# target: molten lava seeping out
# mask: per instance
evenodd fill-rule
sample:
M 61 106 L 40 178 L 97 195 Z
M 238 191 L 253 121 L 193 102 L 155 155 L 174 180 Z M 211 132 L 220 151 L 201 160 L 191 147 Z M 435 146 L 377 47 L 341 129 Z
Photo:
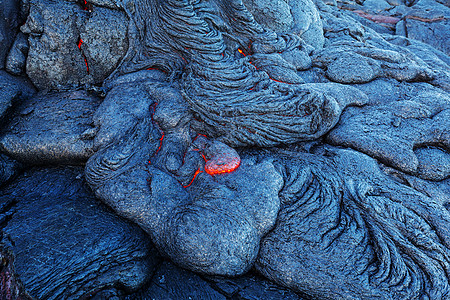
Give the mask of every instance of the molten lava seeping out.
M 205 168 L 206 173 L 210 175 L 215 175 L 233 172 L 235 170 L 240 166 L 240 162 L 241 162 L 239 157 L 230 157 L 219 155 L 210 160 L 206 161 Z
M 205 158 L 205 171 L 210 175 L 215 175 L 233 172 L 240 166 L 241 161 L 239 155 L 236 150 L 220 142 L 216 142 L 206 150 L 208 152 Z
M 83 43 L 83 41 L 80 37 L 77 43 L 77 45 L 80 50 L 85 62 L 87 73 L 88 75 L 89 73 L 89 68 L 86 57 L 83 52 L 81 48 L 81 47 Z
M 182 187 L 186 188 L 189 187 L 193 182 L 199 173 L 201 173 L 203 172 L 199 169 L 197 169 L 197 170 L 193 176 L 192 180 L 185 186 Z

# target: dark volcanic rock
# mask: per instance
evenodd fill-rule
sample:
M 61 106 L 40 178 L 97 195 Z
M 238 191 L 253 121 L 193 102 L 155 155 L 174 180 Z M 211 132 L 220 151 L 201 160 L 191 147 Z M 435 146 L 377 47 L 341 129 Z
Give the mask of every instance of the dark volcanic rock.
M 449 42 L 450 38 L 450 8 L 435 1 L 431 0 L 419 0 L 408 10 L 406 10 L 402 21 L 397 24 L 396 33 L 429 44 L 435 48 L 442 51 L 448 55 L 450 54 L 450 46 Z
M 74 3 L 63 1 L 54 2 L 45 0 L 47 1 L 31 1 L 30 8 L 30 13 L 25 25 L 21 27 L 22 32 L 29 34 L 29 50 L 26 69 L 27 74 L 32 81 L 39 89 L 43 89 L 47 88 L 56 89 L 66 86 L 75 86 L 81 83 L 87 83 L 91 81 L 86 66 L 83 55 L 78 46 L 80 38 L 80 34 L 77 25 L 81 20 L 79 18 L 82 11 L 79 6 Z
M 414 174 L 426 179 L 439 180 L 448 177 L 448 164 L 450 144 L 450 97 L 444 91 L 424 85 L 411 85 L 407 84 L 399 85 L 390 85 L 386 82 L 379 82 L 361 88 L 370 95 L 374 103 L 362 108 L 350 108 L 344 114 L 339 124 L 327 135 L 327 141 L 333 144 L 352 148 L 365 153 L 387 164 L 409 173 Z M 428 157 L 424 157 L 422 148 L 428 146 L 441 146 L 445 151 L 432 150 L 426 152 Z M 393 97 L 379 97 L 385 94 L 391 94 Z M 421 153 L 418 157 L 414 151 Z
M 285 300 L 300 300 L 304 299 L 292 291 L 282 287 L 260 276 L 251 273 L 249 274 L 235 278 L 213 277 L 208 277 L 207 279 L 214 288 L 229 299 L 255 300 L 258 299 Z
M 157 255 L 148 238 L 139 228 L 118 217 L 97 201 L 87 187 L 83 179 L 83 170 L 79 168 L 51 169 L 29 171 L 0 192 L 0 202 L 2 213 L 3 246 L 14 255 L 14 267 L 28 293 L 36 299 L 79 299 L 93 294 L 103 289 L 113 288 L 128 292 L 132 292 L 140 288 L 151 275 L 158 260 Z
M 101 7 L 94 7 L 89 3 L 90 8 L 84 9 L 75 3 L 63 1 L 54 2 L 50 1 L 31 1 L 30 12 L 26 23 L 22 28 L 23 32 L 29 34 L 29 42 L 30 46 L 26 69 L 28 75 L 35 85 L 41 89 L 47 88 L 56 89 L 84 84 L 101 83 L 117 66 L 125 54 L 128 48 L 127 35 L 128 20 L 123 12 Z
M 79 164 L 86 161 L 93 152 L 93 138 L 95 134 L 92 115 L 101 101 L 98 97 L 90 95 L 84 91 L 71 91 L 71 92 L 47 94 L 39 94 L 23 102 L 15 115 L 5 127 L 0 138 L 0 149 L 15 159 L 28 164 L 47 164 L 56 163 Z
M 261 299 L 282 300 L 299 300 L 303 299 L 298 295 L 291 291 L 254 274 L 250 274 L 234 278 L 229 278 L 213 276 L 202 277 L 190 271 L 180 268 L 169 262 L 163 262 L 154 274 L 149 285 L 137 293 L 127 296 L 126 300 L 132 300 L 137 299 L 141 300 L 160 299 L 174 300 L 183 299 L 230 299 L 253 300 Z
M 1 294 L 21 294 L 20 280 L 35 298 L 55 298 L 203 299 L 298 299 L 297 291 L 315 299 L 446 299 L 450 297 L 450 212 L 450 60 L 447 47 L 448 7 L 431 0 L 142 0 L 130 1 L 98 0 L 82 1 L 26 0 L 21 4 L 29 9 L 29 17 L 11 46 L 16 31 L 0 49 L 10 48 L 5 70 L 22 75 L 26 60 L 26 73 L 41 91 L 34 98 L 19 79 L 0 72 L 0 114 L 3 118 L 0 161 L 0 225 L 7 261 L 0 263 Z M 84 174 L 91 189 L 114 213 L 97 203 L 85 185 L 81 169 L 53 169 L 29 171 L 11 184 L 23 164 L 85 164 Z M 160 264 L 150 280 L 158 261 L 144 230 L 161 254 L 173 261 Z M 248 272 L 256 267 L 268 280 Z M 142 228 L 129 224 L 113 214 L 127 218 Z M 267 280 L 275 281 L 295 292 L 281 288 Z M 0 23 L 0 34 L 5 33 L 4 23 Z M 82 86 L 96 94 L 78 90 Z
M 105 78 L 113 72 L 127 51 L 128 47 L 127 34 L 128 20 L 125 14 L 119 11 L 99 7 L 95 7 L 89 17 L 80 28 L 80 38 L 82 41 L 80 48 L 86 60 L 86 63 L 89 69 L 89 74 L 92 75 L 95 83 L 102 83 Z
M 14 77 L 4 71 L 0 70 L 0 125 L 5 121 L 6 114 L 9 109 L 15 105 L 19 104 L 21 101 L 30 97 L 35 93 L 35 90 L 31 83 L 27 80 L 19 77 Z
M 287 2 L 283 0 L 270 1 L 264 0 L 245 0 L 244 3 L 251 13 L 254 15 L 257 22 L 266 26 L 273 30 L 278 31 L 287 31 L 292 28 L 294 22 L 293 17 L 291 13 L 291 9 Z
M 95 193 L 119 214 L 134 221 L 147 231 L 160 251 L 182 266 L 205 274 L 238 275 L 247 271 L 256 258 L 260 239 L 274 224 L 279 206 L 278 193 L 282 180 L 270 162 L 242 161 L 241 166 L 234 173 L 217 175 L 216 179 L 204 172 L 204 163 L 200 165 L 194 156 L 186 155 L 184 159 L 182 154 L 188 149 L 184 146 L 191 138 L 186 121 L 190 120 L 188 111 L 184 110 L 181 95 L 168 85 L 157 88 L 154 82 L 153 88 L 137 87 L 133 84 L 124 84 L 117 89 L 110 91 L 98 111 L 96 122 L 100 129 L 96 141 L 100 148 L 89 160 L 86 166 L 86 176 Z M 193 171 L 189 177 L 190 183 L 183 186 L 177 179 L 183 177 L 171 166 L 183 163 Z M 155 100 L 158 100 L 153 121 L 151 108 Z M 128 106 L 130 95 L 134 96 L 136 105 Z M 158 124 L 164 129 L 165 134 L 161 136 Z M 196 169 L 200 174 L 195 177 Z
M 20 32 L 19 32 L 11 48 L 6 60 L 6 70 L 10 73 L 16 75 L 23 75 L 25 72 L 26 62 L 29 48 L 28 45 L 28 41 L 26 35 Z
M 11 179 L 17 174 L 21 167 L 21 164 L 16 161 L 5 155 L 0 153 L 0 186 L 7 182 Z
M 420 189 L 398 182 L 382 172 L 376 161 L 355 151 L 327 148 L 320 152 L 325 156 L 317 155 L 286 153 L 288 159 L 281 161 L 281 168 L 287 177 L 280 195 L 283 205 L 279 214 L 276 227 L 263 239 L 256 267 L 262 274 L 279 283 L 320 299 L 373 299 L 377 298 L 410 299 L 424 295 L 432 299 L 446 299 L 450 294 L 450 284 L 445 272 L 450 263 L 449 257 L 450 233 L 448 226 L 450 214 L 444 207 L 444 199 L 424 193 Z M 445 202 L 450 200 L 449 195 L 444 194 Z
M 177 267 L 168 262 L 163 262 L 158 268 L 154 274 L 150 285 L 138 293 L 126 298 L 128 300 L 133 300 L 137 299 L 141 300 L 160 299 L 170 300 L 189 299 L 200 299 L 223 300 L 228 299 L 223 295 L 215 290 L 203 279 L 194 273 Z
M 16 0 L 4 0 L 0 2 L 0 69 L 3 69 L 4 67 L 5 60 L 11 45 L 13 42 L 19 26 L 20 22 L 20 1 Z

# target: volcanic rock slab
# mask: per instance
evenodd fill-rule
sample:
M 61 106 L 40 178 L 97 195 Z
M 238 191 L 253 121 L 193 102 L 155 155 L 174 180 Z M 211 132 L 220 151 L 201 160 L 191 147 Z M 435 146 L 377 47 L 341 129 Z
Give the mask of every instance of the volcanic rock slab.
M 391 166 L 426 179 L 435 180 L 441 180 L 446 178 L 450 175 L 448 169 L 450 142 L 449 122 L 450 118 L 450 98 L 446 92 L 421 84 L 411 85 L 407 84 L 399 85 L 390 85 L 385 82 L 380 84 L 376 83 L 361 88 L 366 91 L 369 95 L 373 94 L 372 100 L 374 104 L 361 108 L 351 108 L 346 111 L 339 124 L 327 135 L 327 141 L 333 144 L 352 148 L 367 154 Z M 394 96 L 395 100 L 379 96 L 386 93 Z
M 5 0 L 0 3 L 0 69 L 3 69 L 6 57 L 9 51 L 9 49 L 14 40 L 16 34 L 21 20 L 20 11 L 21 13 L 21 5 L 20 1 L 14 0 Z
M 127 20 L 124 14 L 118 11 L 99 7 L 85 10 L 74 2 L 30 1 L 30 12 L 25 25 L 21 27 L 22 32 L 29 35 L 29 50 L 26 70 L 27 74 L 36 86 L 41 89 L 61 89 L 68 86 L 76 87 L 81 84 L 101 83 L 117 66 L 119 62 L 126 52 L 128 47 L 127 34 Z
M 27 292 L 34 298 L 43 299 L 81 298 L 94 294 L 103 289 L 114 288 L 129 293 L 137 290 L 149 279 L 158 261 L 158 257 L 147 236 L 136 226 L 118 217 L 95 199 L 83 180 L 83 170 L 79 168 L 37 169 L 27 172 L 1 191 L 0 197 L 2 237 L 2 247 L 6 247 L 14 256 L 14 267 Z
M 18 77 L 11 76 L 11 75 L 4 71 L 0 70 L 0 123 L 4 122 L 6 118 L 7 111 L 11 109 L 14 105 L 21 103 L 21 101 L 30 97 L 35 93 L 35 90 L 31 83 L 28 80 Z
M 329 148 L 325 147 L 318 155 L 285 153 L 288 157 L 280 161 L 282 169 L 287 178 L 280 195 L 283 204 L 279 214 L 276 227 L 263 239 L 256 267 L 265 276 L 298 291 L 304 291 L 318 299 L 367 299 L 382 298 L 409 299 L 422 294 L 434 299 L 444 299 L 450 295 L 450 287 L 446 271 L 448 265 L 450 234 L 448 227 L 450 214 L 443 205 L 450 201 L 449 194 L 438 197 L 402 183 L 383 173 L 376 161 L 355 151 Z
M 78 164 L 86 161 L 93 152 L 93 138 L 95 134 L 92 115 L 101 101 L 98 97 L 91 95 L 84 91 L 71 91 L 71 92 L 48 94 L 39 94 L 23 102 L 13 117 L 4 129 L 0 139 L 0 148 L 3 152 L 20 161 L 29 164 L 40 164 L 65 163 Z

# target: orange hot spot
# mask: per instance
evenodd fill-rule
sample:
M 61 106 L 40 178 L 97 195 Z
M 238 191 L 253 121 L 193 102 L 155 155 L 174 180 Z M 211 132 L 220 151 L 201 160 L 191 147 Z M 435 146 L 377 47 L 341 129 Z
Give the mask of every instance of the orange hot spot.
M 190 186 L 193 182 L 199 173 L 203 172 L 199 170 L 201 169 L 198 169 L 195 173 L 192 179 L 189 183 L 188 185 L 182 187 L 186 188 Z
M 240 165 L 240 158 L 235 156 L 233 157 L 228 156 L 224 155 L 218 155 L 207 161 L 205 165 L 205 171 L 210 175 L 214 175 L 228 173 L 232 172 L 237 169 Z
M 246 54 L 239 48 L 237 49 L 239 53 L 243 55 L 245 58 Z

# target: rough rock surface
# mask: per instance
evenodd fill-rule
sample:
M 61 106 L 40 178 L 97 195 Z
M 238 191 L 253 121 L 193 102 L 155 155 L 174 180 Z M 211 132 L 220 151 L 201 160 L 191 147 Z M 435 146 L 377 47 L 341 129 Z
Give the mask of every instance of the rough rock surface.
M 77 27 L 78 19 L 77 15 L 81 14 L 80 9 L 75 3 L 67 2 L 63 1 L 59 2 L 45 1 L 32 1 L 30 4 L 30 13 L 27 19 L 26 24 L 21 27 L 22 32 L 29 35 L 29 50 L 26 67 L 26 73 L 37 88 L 42 89 L 46 88 L 53 89 L 57 89 L 66 86 L 73 86 L 83 83 L 89 82 L 89 78 L 83 55 L 78 47 L 79 39 L 79 32 Z
M 68 168 L 66 169 L 38 169 L 27 172 L 2 190 L 0 196 L 2 239 L 2 249 L 7 249 L 14 257 L 14 268 L 29 295 L 37 299 L 60 299 L 69 297 L 73 299 L 91 296 L 103 289 L 114 288 L 130 293 L 137 290 L 149 279 L 158 261 L 158 255 L 145 234 L 136 226 L 118 217 L 94 198 L 83 181 L 83 168 Z
M 136 294 L 129 296 L 126 300 L 141 299 L 165 299 L 169 300 L 184 299 L 211 299 L 223 300 L 227 299 L 226 297 L 211 287 L 209 283 L 194 273 L 179 268 L 168 262 L 163 262 L 158 268 L 154 274 L 151 282 L 147 288 Z
M 450 288 L 446 270 L 450 262 L 448 258 L 450 241 L 448 225 L 450 214 L 444 206 L 450 199 L 450 194 L 431 195 L 433 190 L 429 188 L 426 194 L 418 188 L 398 182 L 383 172 L 375 160 L 352 150 L 326 148 L 315 150 L 322 155 L 284 153 L 287 159 L 280 159 L 280 165 L 287 178 L 280 194 L 282 205 L 275 228 L 263 239 L 256 267 L 264 275 L 284 285 L 299 291 L 303 291 L 319 299 L 373 299 L 378 298 L 409 299 L 423 294 L 432 299 L 444 299 L 449 297 Z
M 17 33 L 18 27 L 21 21 L 21 6 L 20 1 L 16 0 L 5 0 L 0 3 L 0 69 L 3 69 L 4 67 L 6 57 Z
M 89 74 L 92 75 L 95 83 L 100 83 L 113 72 L 127 51 L 128 48 L 127 35 L 128 20 L 123 12 L 107 9 L 100 7 L 93 7 L 92 12 L 88 14 L 88 17 L 80 28 L 80 38 L 82 42 L 80 48 L 86 60 L 86 65 L 89 69 Z M 105 30 L 100 30 L 103 24 L 116 24 Z
M 34 88 L 29 81 L 22 78 L 12 76 L 4 71 L 0 70 L 0 124 L 4 123 L 7 118 L 7 113 L 13 106 L 18 104 L 22 101 L 32 96 L 35 92 Z
M 106 12 L 104 7 L 81 7 L 74 2 L 30 1 L 30 14 L 25 25 L 21 27 L 22 32 L 29 34 L 29 51 L 26 70 L 27 74 L 36 86 L 41 89 L 59 89 L 69 86 L 75 86 L 83 84 L 101 83 L 114 69 L 127 51 L 127 20 L 123 13 L 114 10 Z M 102 30 L 101 24 L 116 24 L 107 30 Z
M 297 292 L 309 299 L 449 299 L 450 240 L 449 229 L 450 189 L 450 59 L 447 52 L 448 1 L 420 0 L 143 0 L 131 1 L 97 0 L 88 1 L 24 0 L 10 19 L 0 25 L 0 34 L 5 32 L 4 23 L 14 27 L 5 45 L 6 71 L 24 79 L 0 73 L 0 111 L 3 119 L 0 142 L 0 199 L 19 194 L 0 208 L 4 246 L 0 252 L 0 295 L 62 295 L 98 299 L 125 298 L 166 298 L 298 299 Z M 24 267 L 29 256 L 41 259 L 49 250 L 61 265 L 37 274 Z M 118 243 L 95 243 L 96 227 L 121 245 L 134 245 L 130 253 L 112 250 Z M 74 276 L 74 290 L 58 288 L 59 279 L 42 280 L 47 271 L 56 276 Z M 111 250 L 110 256 L 80 249 L 81 243 L 65 251 L 79 234 L 84 244 Z M 27 236 L 43 245 L 21 252 L 25 244 L 18 236 Z M 53 215 L 62 225 L 53 232 L 42 230 Z M 84 175 L 96 198 L 108 205 L 112 212 L 97 203 L 81 179 Z M 167 260 L 158 265 L 150 240 Z M 71 262 L 84 256 L 83 262 L 94 267 L 77 269 Z M 48 169 L 54 164 L 80 165 L 85 168 Z M 143 231 L 114 216 L 118 214 L 140 226 Z M 28 76 L 39 91 L 24 86 Z M 102 259 L 126 264 L 97 264 Z M 48 168 L 30 171 L 31 164 Z M 79 218 L 79 213 L 96 218 Z M 4 1 L 0 6 L 16 2 Z M 8 232 L 15 242 L 8 241 Z
M 292 28 L 294 22 L 290 7 L 287 1 L 283 0 L 273 1 L 271 2 L 263 0 L 245 0 L 244 3 L 252 14 L 255 16 L 256 21 L 267 26 L 271 29 L 277 31 L 287 31 Z
M 17 175 L 21 167 L 21 164 L 16 161 L 5 155 L 0 153 L 0 186 L 12 179 L 15 175 Z
M 431 0 L 421 0 L 415 2 L 415 4 L 408 9 L 405 9 L 402 20 L 397 24 L 396 31 L 397 34 L 406 36 L 412 39 L 424 42 L 449 55 L 450 55 L 450 47 L 449 43 L 450 35 L 449 30 L 450 32 L 450 7 L 437 3 Z
M 329 133 L 327 139 L 330 143 L 347 147 L 351 147 L 378 159 L 382 162 L 409 173 L 417 175 L 425 179 L 436 180 L 442 180 L 449 176 L 448 165 L 450 145 L 449 121 L 450 117 L 450 96 L 441 90 L 432 88 L 422 84 L 414 85 L 390 84 L 386 82 L 374 82 L 368 86 L 360 88 L 370 95 L 375 94 L 371 98 L 373 102 L 362 108 L 349 108 L 338 126 Z M 379 97 L 388 93 L 395 97 Z
M 186 299 L 237 299 L 248 300 L 261 299 L 284 300 L 299 300 L 304 299 L 292 291 L 281 287 L 255 274 L 251 274 L 235 278 L 215 277 L 202 277 L 192 272 L 179 268 L 169 262 L 163 262 L 159 267 L 153 276 L 151 282 L 148 286 L 138 293 L 128 296 L 126 300 L 139 299 L 165 299 L 169 300 Z
M 0 139 L 0 147 L 3 152 L 24 163 L 36 165 L 62 163 L 78 164 L 86 161 L 93 152 L 93 138 L 95 134 L 92 116 L 100 101 L 98 97 L 90 95 L 82 90 L 63 93 L 49 94 L 39 94 L 23 102 L 4 129 Z
M 14 75 L 24 75 L 26 67 L 26 62 L 29 48 L 28 43 L 27 36 L 20 31 L 17 35 L 15 40 L 11 48 L 7 57 L 5 67 L 8 72 Z

